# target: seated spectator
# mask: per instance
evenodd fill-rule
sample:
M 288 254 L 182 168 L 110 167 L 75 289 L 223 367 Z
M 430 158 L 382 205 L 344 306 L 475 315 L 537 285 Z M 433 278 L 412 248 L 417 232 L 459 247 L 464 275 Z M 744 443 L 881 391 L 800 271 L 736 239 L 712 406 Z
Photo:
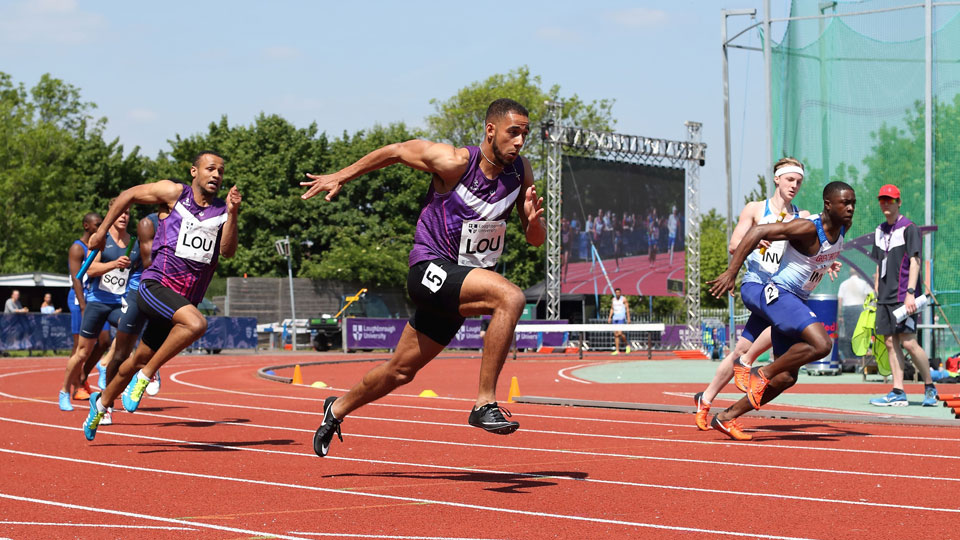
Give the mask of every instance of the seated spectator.
M 56 314 L 61 313 L 62 309 L 60 308 L 55 308 L 52 303 L 52 296 L 49 292 L 44 295 L 43 303 L 41 305 L 40 312 L 43 314 Z
M 19 300 L 20 295 L 19 290 L 15 289 L 11 293 L 11 297 L 5 302 L 4 313 L 25 313 L 29 311 L 28 308 L 22 306 Z

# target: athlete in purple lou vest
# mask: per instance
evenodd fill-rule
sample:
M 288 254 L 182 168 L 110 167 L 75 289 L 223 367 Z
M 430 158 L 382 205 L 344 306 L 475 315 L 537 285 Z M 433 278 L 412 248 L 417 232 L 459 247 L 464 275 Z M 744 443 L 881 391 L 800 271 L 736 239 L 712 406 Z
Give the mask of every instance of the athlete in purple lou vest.
M 466 146 L 469 157 L 466 171 L 453 189 L 440 194 L 431 183 L 416 226 L 413 248 L 409 256 L 409 263 L 411 267 L 421 262 L 436 259 L 455 261 L 460 265 L 471 267 L 490 268 L 495 266 L 504 249 L 506 222 L 520 193 L 524 177 L 522 167 L 515 161 L 493 179 L 487 178 L 479 166 L 482 157 L 479 146 Z
M 227 218 L 227 207 L 224 200 L 216 198 L 207 206 L 200 206 L 193 199 L 193 191 L 189 185 L 182 185 L 182 192 L 167 217 L 161 219 L 153 241 L 153 263 L 142 272 L 141 281 L 153 280 L 184 297 L 192 304 L 197 304 L 202 300 L 219 260 L 220 238 L 221 229 Z
M 477 399 L 468 417 L 469 424 L 500 435 L 514 432 L 520 424 L 507 420 L 496 402 L 495 386 L 524 304 L 523 291 L 492 270 L 503 251 L 507 218 L 515 205 L 528 243 L 539 246 L 545 241 L 546 229 L 529 162 L 519 155 L 530 129 L 527 109 L 511 99 L 498 99 L 488 107 L 485 119 L 484 138 L 479 146 L 456 148 L 447 144 L 418 140 L 389 145 L 371 152 L 348 167 L 329 175 L 307 175 L 311 180 L 301 184 L 310 187 L 302 196 L 306 200 L 326 190 L 326 200 L 331 200 L 347 182 L 359 176 L 397 162 L 433 174 L 416 227 L 414 245 L 409 256 L 408 291 L 418 309 L 404 329 L 391 360 L 372 369 L 364 378 L 341 398 L 328 397 L 323 404 L 324 418 L 314 437 L 314 450 L 320 457 L 326 456 L 334 434 L 340 435 L 340 423 L 344 416 L 361 406 L 382 397 L 409 380 L 449 343 L 467 316 L 491 315 L 484 341 Z
M 231 257 L 237 252 L 237 224 L 242 197 L 236 186 L 231 187 L 225 201 L 216 197 L 221 186 L 225 167 L 223 158 L 211 150 L 197 154 L 190 170 L 193 182 L 188 186 L 167 180 L 136 186 L 125 191 L 118 196 L 114 205 L 125 208 L 132 204 L 157 205 L 161 206 L 159 227 L 153 239 L 152 263 L 141 276 L 138 305 L 148 319 L 140 344 L 133 355 L 123 362 L 117 373 L 102 392 L 91 396 L 89 413 L 83 425 L 85 437 L 92 440 L 107 408 L 122 393 L 123 406 L 129 412 L 136 411 L 150 379 L 163 364 L 201 337 L 206 331 L 206 320 L 196 307 L 204 294 L 220 255 Z M 118 214 L 111 208 L 99 230 L 90 239 L 91 247 L 98 248 L 103 244 L 102 232 Z

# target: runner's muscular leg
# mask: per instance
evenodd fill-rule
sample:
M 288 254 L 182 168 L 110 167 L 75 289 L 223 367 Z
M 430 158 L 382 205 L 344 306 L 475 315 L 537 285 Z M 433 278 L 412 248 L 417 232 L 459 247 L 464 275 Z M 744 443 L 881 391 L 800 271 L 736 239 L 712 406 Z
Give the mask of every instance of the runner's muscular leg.
M 440 353 L 445 347 L 416 330 L 408 323 L 404 328 L 393 356 L 387 361 L 369 370 L 357 384 L 335 401 L 331 408 L 335 417 L 341 419 L 363 405 L 381 398 L 400 386 L 412 381 L 416 373 Z
M 814 322 L 806 326 L 800 335 L 801 341 L 793 345 L 782 355 L 769 365 L 760 368 L 764 376 L 771 380 L 781 373 L 793 371 L 810 362 L 825 357 L 832 352 L 833 343 L 822 324 Z
M 78 345 L 75 353 L 69 358 L 62 390 L 64 392 L 72 393 L 72 386 L 83 383 L 81 377 L 86 375 L 86 373 L 81 374 L 81 367 L 92 354 L 96 344 L 96 339 L 79 336 Z
M 525 303 L 525 299 L 522 290 L 499 274 L 488 270 L 477 268 L 469 272 L 463 282 L 460 293 L 460 314 L 467 317 L 485 314 L 492 314 L 485 338 L 481 361 L 476 408 L 496 401 L 496 384 L 507 355 L 514 338 L 514 332 Z
M 145 377 L 152 377 L 160 367 L 191 344 L 204 335 L 207 327 L 206 319 L 195 306 L 189 304 L 181 307 L 175 312 L 171 320 L 172 327 L 167 337 L 153 356 L 141 370 Z
M 138 335 L 120 331 L 118 331 L 114 343 L 114 352 L 107 366 L 106 376 L 108 381 L 115 377 L 120 366 L 125 363 L 137 339 Z
M 770 380 L 762 398 L 761 405 L 766 404 L 794 385 L 797 381 L 799 372 L 799 368 L 793 370 L 780 373 Z M 745 396 L 728 408 L 717 415 L 719 420 L 725 422 L 739 417 L 754 409 L 748 398 Z
M 111 341 L 109 330 L 104 330 L 100 332 L 96 346 L 84 362 L 82 371 L 79 375 L 81 384 L 99 361 L 104 353 L 109 349 Z
M 155 354 L 155 351 L 141 341 L 134 354 L 124 359 L 117 369 L 116 373 L 109 381 L 106 389 L 102 390 L 101 398 L 101 403 L 109 407 L 124 390 L 140 368 L 147 363 L 150 358 Z
M 717 367 L 714 377 L 703 394 L 703 401 L 710 404 L 722 388 L 728 384 L 733 376 L 733 366 L 735 361 L 746 354 L 754 343 L 743 337 L 739 337 L 734 348 L 720 363 Z M 763 332 L 769 333 L 769 329 Z

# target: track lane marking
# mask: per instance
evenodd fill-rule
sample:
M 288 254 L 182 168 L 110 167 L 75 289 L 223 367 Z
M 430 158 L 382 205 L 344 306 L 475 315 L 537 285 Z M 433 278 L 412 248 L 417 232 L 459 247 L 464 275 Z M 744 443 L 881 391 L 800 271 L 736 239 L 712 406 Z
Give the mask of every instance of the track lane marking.
M 788 540 L 808 540 L 807 538 L 783 536 L 668 525 L 532 511 L 422 498 L 363 492 L 350 489 L 338 489 L 223 476 L 138 466 L 131 466 L 28 452 L 24 452 L 0 448 L 0 452 L 9 453 L 87 465 L 91 465 L 159 474 L 259 485 L 344 495 L 440 505 L 466 509 L 538 517 L 631 527 L 690 532 L 743 537 Z M 82 506 L 17 496 L 0 493 L 0 497 L 23 501 L 130 516 L 209 528 L 269 536 L 271 533 L 262 533 L 202 523 Z M 299 538 L 273 534 L 272 536 L 280 538 Z M 897 508 L 914 509 L 908 506 L 897 506 Z M 851 503 L 860 504 L 873 505 L 868 503 Z
M 192 522 L 178 519 L 132 512 L 115 510 L 85 505 L 81 506 L 57 501 L 25 497 L 0 492 L 0 498 L 12 500 L 79 510 L 117 515 L 185 525 L 197 528 L 205 528 L 269 538 L 278 538 L 290 540 L 305 540 L 305 537 L 292 536 L 217 525 L 198 522 Z

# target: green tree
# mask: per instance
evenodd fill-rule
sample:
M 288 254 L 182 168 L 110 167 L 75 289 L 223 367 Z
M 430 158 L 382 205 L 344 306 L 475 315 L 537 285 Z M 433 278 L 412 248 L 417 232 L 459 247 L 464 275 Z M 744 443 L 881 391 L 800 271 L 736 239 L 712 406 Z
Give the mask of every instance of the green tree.
M 66 272 L 66 251 L 71 241 L 81 235 L 81 216 L 90 211 L 106 212 L 108 199 L 103 196 L 142 182 L 146 160 L 138 155 L 138 148 L 125 157 L 123 147 L 118 140 L 106 142 L 103 137 L 107 119 L 94 120 L 90 114 L 96 104 L 82 101 L 78 88 L 45 74 L 28 93 L 22 83 L 14 84 L 11 76 L 0 72 L 0 200 L 4 201 L 0 224 L 5 233 L 0 240 L 0 272 L 10 273 L 39 271 Z
M 372 286 L 399 286 L 405 282 L 407 259 L 419 210 L 419 202 L 429 182 L 429 175 L 403 166 L 387 167 L 352 180 L 331 203 L 318 197 L 307 202 L 299 199 L 304 190 L 300 185 L 306 172 L 328 173 L 345 167 L 376 148 L 417 137 L 402 124 L 379 126 L 331 141 L 313 125 L 299 130 L 278 115 L 262 114 L 249 126 L 231 126 L 225 116 L 210 125 L 206 134 L 170 140 L 172 151 L 159 157 L 153 171 L 155 177 L 175 176 L 186 182 L 193 157 L 202 150 L 214 150 L 226 159 L 225 186 L 238 185 L 244 198 L 239 225 L 239 245 L 236 257 L 222 260 L 217 274 L 224 276 L 236 275 L 281 276 L 286 274 L 286 262 L 275 251 L 274 241 L 289 235 L 293 254 L 294 273 L 301 277 L 350 281 L 357 280 Z
M 749 193 L 744 198 L 744 205 L 750 202 L 768 199 L 768 187 L 763 174 L 757 174 L 757 186 Z M 737 220 L 737 217 L 733 218 Z
M 714 279 L 728 267 L 728 254 L 727 250 L 728 240 L 726 236 L 726 218 L 720 215 L 715 209 L 711 208 L 709 212 L 701 216 L 700 231 L 700 245 L 701 249 L 700 258 L 700 290 L 701 306 L 705 308 L 719 308 L 726 307 L 727 303 L 726 298 L 714 298 L 709 292 L 707 281 Z

